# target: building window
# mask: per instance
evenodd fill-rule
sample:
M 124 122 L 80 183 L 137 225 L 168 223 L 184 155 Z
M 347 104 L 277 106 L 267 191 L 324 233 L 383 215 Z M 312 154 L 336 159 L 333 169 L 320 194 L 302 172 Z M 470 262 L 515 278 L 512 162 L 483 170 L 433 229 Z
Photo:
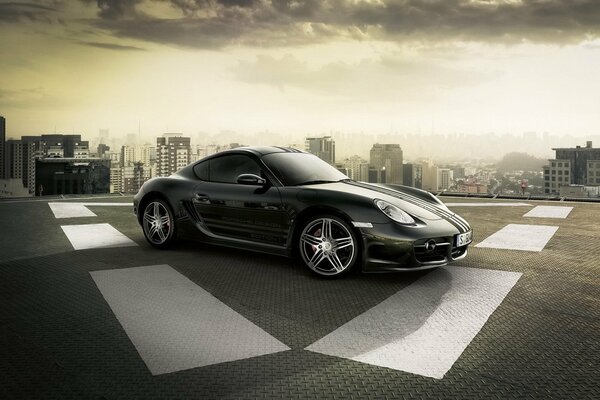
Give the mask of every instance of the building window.
M 561 171 L 560 169 L 558 172 L 558 175 L 562 175 L 563 173 L 562 169 Z
M 552 167 L 556 167 L 556 163 L 554 162 L 552 162 L 551 165 Z
M 552 178 L 552 181 L 556 181 L 556 177 L 554 175 Z
M 551 172 L 552 175 L 555 175 L 556 173 L 555 169 L 554 171 L 553 169 Z
M 562 167 L 563 165 L 562 161 L 561 163 L 560 161 L 558 164 L 558 167 Z

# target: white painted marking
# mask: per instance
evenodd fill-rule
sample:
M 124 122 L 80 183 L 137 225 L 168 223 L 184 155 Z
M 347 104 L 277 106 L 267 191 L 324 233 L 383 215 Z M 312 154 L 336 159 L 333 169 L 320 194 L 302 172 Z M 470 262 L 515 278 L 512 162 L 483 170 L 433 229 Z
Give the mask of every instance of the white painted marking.
M 531 204 L 525 203 L 514 202 L 508 203 L 483 202 L 463 203 L 454 203 L 451 202 L 447 203 L 443 203 L 447 206 L 452 207 L 501 207 L 524 206 L 531 206 Z
M 572 211 L 573 207 L 559 206 L 537 206 L 531 210 L 522 217 L 529 217 L 552 218 L 561 218 L 563 219 L 567 217 L 571 211 Z
M 94 217 L 97 215 L 87 208 L 81 203 L 48 203 L 51 209 L 54 214 L 55 218 L 62 218 L 85 217 Z
M 104 297 L 150 371 L 154 375 L 167 373 L 289 350 L 285 345 L 217 299 L 212 295 L 167 265 L 152 266 L 91 272 L 92 277 Z
M 477 247 L 503 249 L 532 251 L 539 252 L 543 250 L 545 246 L 559 228 L 558 226 L 533 225 L 515 224 L 510 224 L 493 234 L 475 246 Z
M 520 273 L 457 267 L 451 267 L 435 270 L 356 318 L 306 348 L 311 351 L 440 379 L 445 375 L 519 279 Z
M 89 206 L 126 206 L 133 207 L 132 203 L 97 202 L 49 202 L 48 204 L 57 219 L 62 218 L 89 217 L 94 217 L 97 215 L 87 208 Z
M 136 243 L 107 223 L 100 224 L 70 225 L 62 225 L 61 227 L 75 250 L 98 248 L 136 246 Z

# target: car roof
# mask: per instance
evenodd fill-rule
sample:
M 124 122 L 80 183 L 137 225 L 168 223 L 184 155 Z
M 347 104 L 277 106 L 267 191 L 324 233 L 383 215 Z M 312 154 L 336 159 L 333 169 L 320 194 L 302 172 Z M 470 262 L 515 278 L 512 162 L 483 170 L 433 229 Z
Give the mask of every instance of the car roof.
M 238 152 L 245 152 L 252 153 L 260 157 L 267 154 L 276 153 L 305 153 L 304 151 L 297 149 L 289 147 L 271 146 L 249 146 L 245 147 L 239 147 L 221 152 L 219 154 L 227 153 L 229 152 L 233 153 Z

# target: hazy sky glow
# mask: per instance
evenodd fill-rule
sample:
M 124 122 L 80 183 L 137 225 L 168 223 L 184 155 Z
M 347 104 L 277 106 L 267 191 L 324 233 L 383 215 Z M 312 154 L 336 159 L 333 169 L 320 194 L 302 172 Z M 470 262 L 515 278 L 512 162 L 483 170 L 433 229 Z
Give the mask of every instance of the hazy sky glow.
M 392 129 L 400 133 L 430 132 L 433 127 L 437 133 L 469 133 L 546 131 L 557 134 L 599 134 L 600 115 L 600 1 L 592 0 L 289 0 L 45 0 L 33 2 L 0 0 L 0 115 L 7 117 L 9 137 L 57 131 L 95 136 L 100 128 L 109 128 L 112 136 L 137 132 L 139 120 L 144 133 L 154 136 L 170 130 L 193 135 L 200 131 L 236 130 L 245 134 L 265 130 L 296 135 L 325 133 L 331 131 L 387 133 Z

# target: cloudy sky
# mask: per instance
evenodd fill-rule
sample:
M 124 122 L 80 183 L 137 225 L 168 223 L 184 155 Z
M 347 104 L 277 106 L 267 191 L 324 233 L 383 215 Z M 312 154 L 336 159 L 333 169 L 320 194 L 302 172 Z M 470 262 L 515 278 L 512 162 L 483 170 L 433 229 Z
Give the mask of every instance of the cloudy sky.
M 326 133 L 332 131 L 378 133 L 458 132 L 484 134 L 491 132 L 519 134 L 528 131 L 581 135 L 600 133 L 600 1 L 588 0 L 69 0 L 0 1 L 0 115 L 6 116 L 9 137 L 57 131 L 95 136 L 100 128 L 109 128 L 112 137 L 138 131 L 138 122 L 149 137 L 168 132 L 198 133 L 231 130 L 249 134 L 264 130 L 295 135 Z

